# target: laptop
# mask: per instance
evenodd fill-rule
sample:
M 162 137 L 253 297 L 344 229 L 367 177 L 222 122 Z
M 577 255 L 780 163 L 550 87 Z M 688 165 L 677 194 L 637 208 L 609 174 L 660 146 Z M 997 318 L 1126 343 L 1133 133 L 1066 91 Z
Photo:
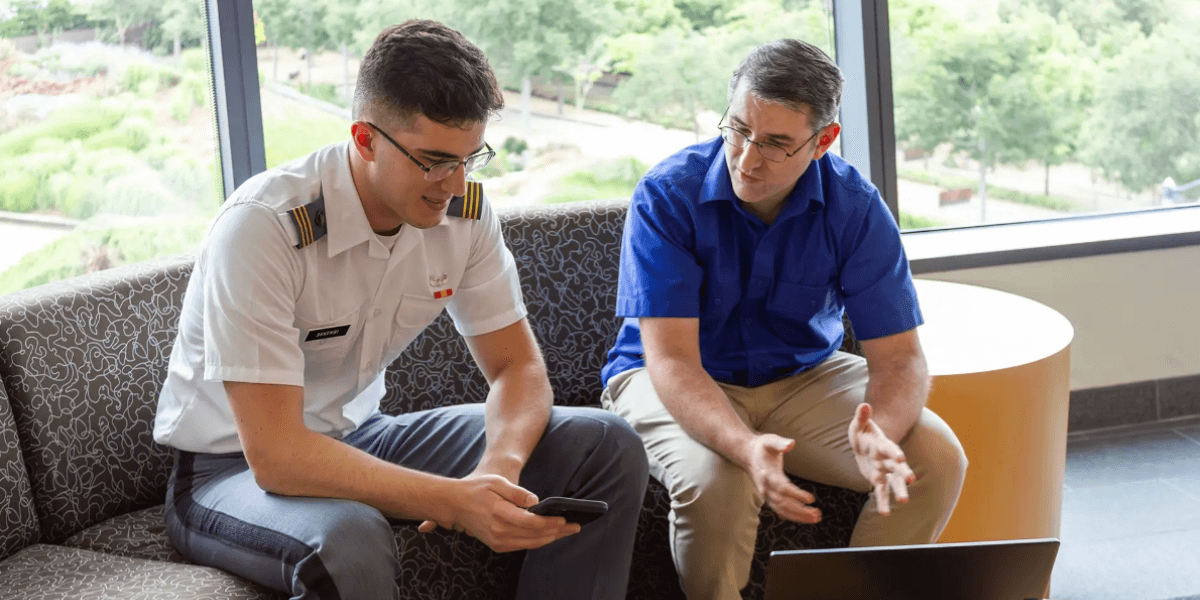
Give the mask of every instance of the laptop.
M 1048 590 L 1050 576 L 1059 545 L 1057 538 L 919 545 L 784 551 L 773 551 L 768 558 L 765 600 L 1014 600 L 1043 599 Z

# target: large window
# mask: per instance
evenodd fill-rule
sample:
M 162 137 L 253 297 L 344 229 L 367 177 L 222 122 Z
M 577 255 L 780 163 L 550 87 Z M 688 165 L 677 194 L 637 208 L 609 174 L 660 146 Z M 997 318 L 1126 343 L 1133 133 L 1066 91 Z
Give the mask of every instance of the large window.
M 1195 203 L 1200 193 L 1200 5 L 1194 0 L 889 0 L 899 207 L 904 228 L 951 226 L 1028 221 Z
M 348 138 L 349 103 L 360 57 L 382 27 L 413 17 L 438 19 L 462 31 L 487 53 L 505 88 L 508 106 L 486 134 L 500 155 L 479 175 L 493 204 L 508 205 L 625 197 L 648 167 L 688 144 L 715 136 L 733 66 L 756 44 L 781 37 L 799 37 L 826 49 L 850 74 L 841 149 L 878 183 L 906 229 L 968 226 L 1193 204 L 1200 194 L 1200 5 L 1189 0 L 508 0 L 189 0 L 13 0 L 0 6 L 0 162 L 0 293 L 119 264 L 194 248 L 224 195 L 251 174 Z M 845 35 L 846 56 L 835 56 L 835 30 Z M 216 121 L 232 133 L 214 137 Z M 220 52 L 208 52 L 210 30 Z
M 487 138 L 499 155 L 479 176 L 492 203 L 497 205 L 532 204 L 628 196 L 647 168 L 687 145 L 713 137 L 725 106 L 728 80 L 738 61 L 756 44 L 786 36 L 799 36 L 834 54 L 831 7 L 823 0 L 528 0 L 521 2 L 479 2 L 475 0 L 329 0 L 259 0 L 254 7 L 262 32 L 258 53 L 265 153 L 268 167 L 303 155 L 329 142 L 349 139 L 349 103 L 360 57 L 382 27 L 411 18 L 434 18 L 460 30 L 485 51 L 506 90 L 506 110 L 488 126 Z
M 0 7 L 0 164 L 0 294 L 116 265 L 184 252 L 197 244 L 219 203 L 209 56 L 202 44 L 205 22 L 202 0 L 16 0 Z

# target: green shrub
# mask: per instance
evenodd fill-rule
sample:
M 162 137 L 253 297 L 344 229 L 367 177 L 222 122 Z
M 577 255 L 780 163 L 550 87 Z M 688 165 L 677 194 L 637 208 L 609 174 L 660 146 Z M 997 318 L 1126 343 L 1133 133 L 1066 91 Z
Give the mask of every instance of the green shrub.
M 207 77 L 210 66 L 210 61 L 207 52 L 202 48 L 189 48 L 181 51 L 180 62 L 182 67 L 185 72 L 200 73 Z
M 138 262 L 188 251 L 199 244 L 211 220 L 211 214 L 207 213 L 170 221 L 163 221 L 135 226 L 79 228 L 37 250 L 26 255 L 15 265 L 0 274 L 0 295 L 75 276 L 85 274 L 89 252 L 104 252 L 114 259 L 115 265 Z
M 99 210 L 104 213 L 137 216 L 151 216 L 182 209 L 180 201 L 162 183 L 157 173 L 149 170 L 131 173 L 113 178 L 104 185 Z
M 156 77 L 157 89 L 162 90 L 172 88 L 178 85 L 182 80 L 180 73 L 175 70 L 168 67 L 160 67 L 156 69 Z
M 484 167 L 475 172 L 476 176 L 482 179 L 486 179 L 499 177 L 509 172 L 521 170 L 521 166 L 513 163 L 507 150 L 500 148 L 496 153 L 492 160 Z
M 60 211 L 66 216 L 82 220 L 90 218 L 98 212 L 101 199 L 100 191 L 103 184 L 100 180 L 92 177 L 77 177 L 73 174 L 61 174 L 67 176 L 71 179 L 58 193 L 57 203 Z
M 171 116 L 176 122 L 183 123 L 187 122 L 190 117 L 194 103 L 189 92 L 181 87 L 177 87 L 171 95 L 170 106 L 170 112 Z
M 63 152 L 47 151 L 45 152 L 32 152 L 12 159 L 9 164 L 14 171 L 19 171 L 32 175 L 40 181 L 46 179 L 54 173 L 69 170 L 73 162 L 73 158 L 69 153 Z
M 36 207 L 36 198 L 38 190 L 38 179 L 31 174 L 20 171 L 12 171 L 0 177 L 0 210 L 12 212 L 32 212 Z
M 44 121 L 20 127 L 0 136 L 0 157 L 21 155 L 29 152 L 38 140 L 44 138 L 53 138 L 71 140 L 82 140 L 112 128 L 125 116 L 126 112 L 123 103 L 116 103 L 107 100 L 100 102 L 82 102 L 63 107 L 53 112 Z
M 88 138 L 84 143 L 84 148 L 91 149 L 116 148 L 124 148 L 137 152 L 149 145 L 152 132 L 152 127 L 149 121 L 141 117 L 134 116 L 125 119 L 117 127 Z
M 38 250 L 27 254 L 17 263 L 0 274 L 0 295 L 83 274 L 84 270 L 82 239 L 73 232 L 48 244 Z
M 556 184 L 556 192 L 544 199 L 543 203 L 560 203 L 598 199 L 625 198 L 630 196 L 637 183 L 647 170 L 645 164 L 632 157 L 625 157 L 619 159 L 603 162 L 589 169 L 574 172 L 560 179 Z
M 528 149 L 528 143 L 524 140 L 510 136 L 505 139 L 502 147 L 507 153 L 520 155 Z
M 349 106 L 337 91 L 337 85 L 330 83 L 317 83 L 310 86 L 301 84 L 298 89 L 303 93 L 309 96 L 344 108 Z
M 126 148 L 115 147 L 102 149 L 81 154 L 75 165 L 74 172 L 77 176 L 93 176 L 104 182 L 128 173 L 149 170 L 145 163 L 140 160 L 133 152 Z
M 899 223 L 902 231 L 917 229 L 937 227 L 942 227 L 947 224 L 937 219 L 906 213 L 901 210 Z
M 205 106 L 210 88 L 210 82 L 207 73 L 185 72 L 178 89 L 187 95 L 193 106 Z
M 120 87 L 126 91 L 137 92 L 144 82 L 149 81 L 157 82 L 156 78 L 155 67 L 149 64 L 136 62 L 128 64 L 122 73 L 118 82 Z
M 36 64 L 29 62 L 19 62 L 14 64 L 9 68 L 8 73 L 10 76 L 24 78 L 32 78 L 38 74 L 41 70 Z
M 988 196 L 1013 202 L 1066 212 L 1084 210 L 1081 206 L 1067 199 L 1035 194 L 1029 194 L 1001 186 L 989 185 L 987 189 Z M 898 178 L 927 184 L 949 189 L 978 188 L 978 179 L 935 174 L 924 170 L 916 169 L 898 169 Z
M 31 154 L 35 153 L 54 152 L 62 153 L 68 146 L 69 142 L 65 139 L 54 137 L 42 137 L 34 140 L 28 151 Z

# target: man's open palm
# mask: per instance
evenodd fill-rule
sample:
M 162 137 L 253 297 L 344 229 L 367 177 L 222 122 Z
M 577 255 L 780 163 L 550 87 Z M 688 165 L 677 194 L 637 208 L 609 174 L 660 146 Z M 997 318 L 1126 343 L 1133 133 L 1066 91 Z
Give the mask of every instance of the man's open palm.
M 905 455 L 896 443 L 889 439 L 871 418 L 871 406 L 864 403 L 858 406 L 848 430 L 849 439 L 855 455 L 856 462 L 861 473 L 873 485 L 878 513 L 885 516 L 890 514 L 891 497 L 894 493 L 896 503 L 906 503 L 909 499 L 907 486 L 915 481 L 915 475 L 907 463 Z

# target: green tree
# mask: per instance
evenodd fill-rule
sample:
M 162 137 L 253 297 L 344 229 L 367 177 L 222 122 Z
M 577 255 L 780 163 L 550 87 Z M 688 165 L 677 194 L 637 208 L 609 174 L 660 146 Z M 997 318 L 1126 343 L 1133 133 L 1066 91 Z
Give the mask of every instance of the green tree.
M 1056 45 L 1060 32 L 1048 17 L 1031 12 L 1011 21 L 985 25 L 974 23 L 943 29 L 943 35 L 919 50 L 911 71 L 897 73 L 895 91 L 897 141 L 912 147 L 931 149 L 948 142 L 954 151 L 965 153 L 978 163 L 982 220 L 986 220 L 987 170 L 999 163 L 1018 163 L 1033 159 L 1052 164 L 1060 162 L 1070 155 L 1077 125 L 1072 122 L 1072 111 L 1078 111 L 1086 101 L 1086 77 L 1073 85 L 1055 80 L 1070 68 L 1071 55 Z
M 164 33 L 173 39 L 173 56 L 178 59 L 185 42 L 199 41 L 205 34 L 204 28 L 205 24 L 204 7 L 201 0 L 165 0 L 162 5 L 160 16 Z
M 607 49 L 607 39 L 598 37 L 587 51 L 582 54 L 571 56 L 556 68 L 571 77 L 575 87 L 574 91 L 575 105 L 577 111 L 583 111 L 586 98 L 598 80 L 611 69 L 614 61 Z
M 326 5 L 324 20 L 324 27 L 328 34 L 332 45 L 338 48 L 342 56 L 343 76 L 343 93 L 341 97 L 345 101 L 349 101 L 352 88 L 349 65 L 351 50 L 357 54 L 361 53 L 356 46 L 356 35 L 360 28 L 359 17 L 357 11 L 358 2 L 354 0 L 322 0 Z
M 1018 112 L 1003 119 L 1014 126 L 1023 126 L 1025 136 L 1012 136 L 1008 141 L 1009 147 L 998 150 L 997 157 L 1000 162 L 1017 163 L 1033 159 L 1044 165 L 1043 194 L 1050 195 L 1050 167 L 1062 164 L 1076 154 L 1081 128 L 1092 103 L 1096 67 L 1085 47 L 1073 30 L 1032 7 L 1007 15 L 1007 25 L 1028 34 L 1032 46 L 1026 66 L 1013 74 L 1007 83 L 1012 95 L 1003 105 L 1010 111 Z
M 723 57 L 714 49 L 725 44 L 718 29 L 701 34 L 691 30 L 672 28 L 652 37 L 645 34 L 625 37 L 622 41 L 626 48 L 641 44 L 645 49 L 628 51 L 632 58 L 623 66 L 633 75 L 618 87 L 613 98 L 633 117 L 691 129 L 699 141 L 701 129 L 697 117 L 703 111 L 720 111 L 725 101 L 725 90 L 728 86 L 730 57 Z
M 1100 168 L 1106 176 L 1116 179 L 1129 191 L 1139 192 L 1159 184 L 1168 176 L 1181 184 L 1200 178 L 1200 49 L 1194 27 L 1186 25 L 1161 27 L 1154 35 L 1130 45 L 1120 54 L 1103 64 L 1104 72 L 1099 81 L 1096 104 L 1083 127 L 1083 139 L 1087 141 L 1083 154 L 1089 165 Z
M 555 68 L 575 56 L 583 56 L 598 37 L 605 33 L 615 20 L 610 2 L 589 0 L 493 0 L 481 3 L 474 0 L 456 0 L 456 16 L 449 24 L 457 27 L 482 48 L 497 71 L 521 82 L 521 110 L 523 128 L 528 129 L 533 75 L 552 75 Z
M 87 9 L 87 17 L 94 21 L 109 22 L 113 24 L 118 44 L 124 45 L 127 30 L 132 26 L 151 21 L 155 21 L 159 18 L 161 10 L 161 0 L 95 0 Z
M 805 39 L 832 55 L 832 36 L 826 29 L 827 18 L 820 3 L 811 3 L 798 10 L 787 10 L 780 0 L 754 0 L 725 11 L 723 25 L 698 32 L 690 29 L 674 28 L 651 34 L 627 34 L 613 40 L 609 46 L 618 68 L 632 76 L 615 91 L 614 97 L 628 113 L 636 117 L 692 129 L 698 141 L 703 130 L 717 127 L 715 114 L 712 123 L 701 124 L 700 117 L 709 112 L 720 114 L 726 106 L 729 80 L 738 63 L 757 45 L 784 37 Z M 763 19 L 761 15 L 773 15 L 772 19 Z
M 0 23 L 0 37 L 9 38 L 27 35 L 36 35 L 39 46 L 50 42 L 49 38 L 44 40 L 42 36 L 52 36 L 54 32 L 79 28 L 91 25 L 86 16 L 80 13 L 66 0 L 16 0 L 9 3 L 8 12 L 12 16 Z
M 274 78 L 278 79 L 278 46 L 304 50 L 306 61 L 306 86 L 311 90 L 314 53 L 333 48 L 325 20 L 329 8 L 327 3 L 299 0 L 261 0 L 254 3 L 264 26 L 264 31 L 269 41 L 276 46 L 275 70 Z

